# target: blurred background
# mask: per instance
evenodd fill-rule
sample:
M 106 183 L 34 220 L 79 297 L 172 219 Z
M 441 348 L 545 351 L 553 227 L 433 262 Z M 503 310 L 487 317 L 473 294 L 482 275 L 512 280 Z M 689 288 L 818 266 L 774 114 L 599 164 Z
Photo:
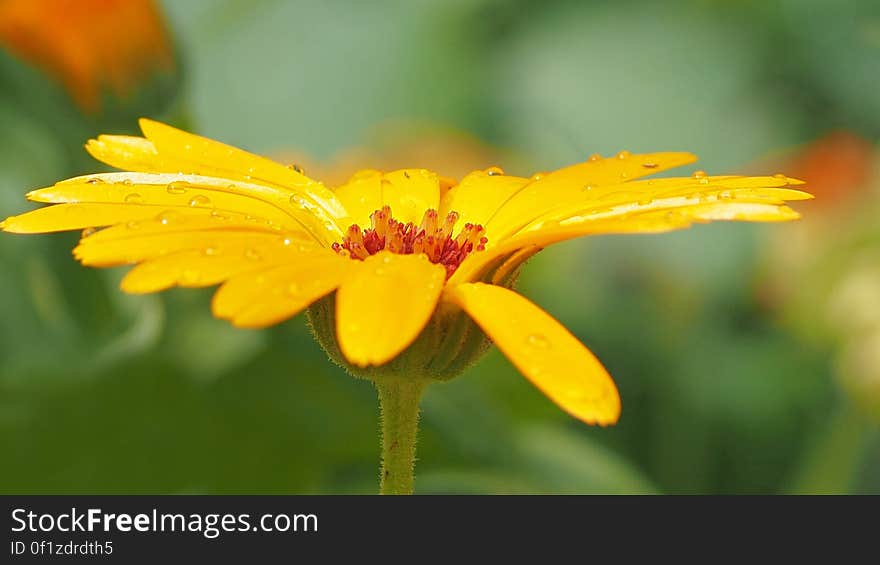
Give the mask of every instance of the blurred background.
M 453 383 L 431 386 L 424 403 L 416 490 L 427 493 L 880 493 L 880 162 L 880 7 L 875 0 L 813 0 L 549 1 L 451 0 L 303 2 L 278 0 L 0 0 L 0 218 L 29 209 L 24 193 L 76 174 L 103 169 L 82 150 L 84 140 L 99 133 L 135 133 L 137 116 L 150 116 L 305 168 L 311 176 L 338 183 L 359 167 L 424 166 L 451 176 L 493 165 L 524 175 L 619 151 L 695 151 L 710 174 L 781 172 L 807 180 L 818 199 L 798 206 L 805 220 L 785 225 L 709 225 L 667 235 L 609 236 L 572 241 L 541 252 L 525 269 L 518 289 L 565 324 L 602 359 L 621 389 L 624 413 L 615 428 L 590 428 L 564 415 L 495 351 Z M 69 255 L 77 234 L 32 237 L 0 236 L 0 436 L 0 490 L 6 493 L 371 493 L 377 491 L 377 404 L 371 384 L 353 379 L 329 362 L 310 336 L 302 316 L 267 331 L 237 330 L 209 315 L 210 291 L 177 290 L 154 296 L 127 296 L 116 290 L 122 272 L 82 269 Z

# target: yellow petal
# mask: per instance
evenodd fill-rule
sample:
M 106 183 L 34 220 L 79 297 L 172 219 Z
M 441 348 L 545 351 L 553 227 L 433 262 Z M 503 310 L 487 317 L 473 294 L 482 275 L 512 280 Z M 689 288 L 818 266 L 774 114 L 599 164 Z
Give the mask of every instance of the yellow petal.
M 200 231 L 172 231 L 167 233 L 159 232 L 141 237 L 97 238 L 93 236 L 84 238 L 74 250 L 74 256 L 85 265 L 103 267 L 134 263 L 184 251 L 194 251 L 209 256 L 219 256 L 225 254 L 235 254 L 248 257 L 254 262 L 265 259 L 281 262 L 297 256 L 297 250 L 305 252 L 319 247 L 311 245 L 303 245 L 292 238 L 276 232 L 265 232 L 212 230 Z M 135 232 L 141 228 L 131 228 L 130 231 Z
M 151 219 L 155 218 L 159 209 L 155 207 L 124 204 L 61 204 L 38 209 L 16 216 L 9 217 L 0 224 L 0 229 L 13 233 L 32 234 L 84 229 Z
M 323 243 L 335 241 L 341 233 L 335 223 L 324 224 L 308 210 L 291 204 L 291 194 L 278 188 L 244 182 L 232 182 L 226 179 L 191 175 L 123 172 L 80 176 L 60 182 L 53 186 L 33 191 L 27 194 L 29 200 L 47 203 L 114 203 L 154 207 L 155 215 L 166 209 L 180 209 L 199 208 L 238 213 L 243 215 L 266 219 L 284 229 L 305 229 Z
M 411 222 L 417 224 L 421 221 L 425 211 L 429 209 L 439 209 L 440 190 L 438 177 L 436 173 L 422 169 L 407 169 L 386 173 L 382 179 L 382 201 L 391 208 L 392 214 L 395 219 L 404 223 Z
M 519 234 L 547 225 L 579 223 L 585 221 L 604 221 L 614 217 L 623 218 L 631 215 L 654 210 L 674 210 L 708 206 L 714 209 L 749 203 L 782 204 L 786 201 L 811 199 L 812 194 L 784 187 L 802 184 L 798 180 L 785 177 L 729 177 L 704 177 L 699 180 L 691 178 L 674 178 L 635 182 L 601 187 L 578 198 L 557 204 L 554 208 L 519 230 Z M 751 221 L 765 221 L 753 217 Z M 743 217 L 729 219 L 749 219 Z
M 337 336 L 341 351 L 350 362 L 360 366 L 384 364 L 400 353 L 414 341 L 432 315 L 444 285 L 445 270 L 442 266 L 429 262 L 424 255 L 399 255 L 386 252 L 380 252 L 357 264 L 357 268 L 338 290 L 336 301 Z
M 386 205 L 390 206 L 394 219 L 405 223 L 410 222 L 418 224 L 421 220 L 425 211 L 430 208 L 439 209 L 440 193 L 439 178 L 435 173 L 421 169 L 405 169 L 384 174 L 374 170 L 365 170 L 356 174 L 344 185 L 336 189 L 335 193 L 347 211 L 350 218 L 350 223 L 357 224 L 362 228 L 370 225 L 370 214 Z
M 794 220 L 801 216 L 783 204 L 786 200 L 801 200 L 811 198 L 808 193 L 784 187 L 801 184 L 798 180 L 785 177 L 706 177 L 702 179 L 674 178 L 611 185 L 597 189 L 590 194 L 557 205 L 502 241 L 490 239 L 486 251 L 470 254 L 450 279 L 450 284 L 479 280 L 487 267 L 500 258 L 527 247 L 544 247 L 553 243 L 585 235 L 635 233 L 655 233 L 685 228 L 695 223 L 723 220 L 764 222 Z
M 813 198 L 809 193 L 787 187 L 803 185 L 803 181 L 783 176 L 763 176 L 755 177 L 733 176 L 705 176 L 700 178 L 688 177 L 680 177 L 644 180 L 593 187 L 555 203 L 553 210 L 558 211 L 618 201 L 644 201 L 683 196 L 708 196 L 724 191 L 733 191 L 739 195 L 753 195 L 772 196 L 782 200 L 803 200 Z
M 282 193 L 284 198 L 294 200 L 293 207 L 305 209 L 315 216 L 321 224 L 328 225 L 345 216 L 344 208 L 334 194 L 320 183 L 310 179 L 294 169 L 233 147 L 150 120 L 144 119 L 140 122 L 147 139 L 129 136 L 102 135 L 88 142 L 86 148 L 95 158 L 115 167 L 134 171 L 216 177 L 240 183 L 262 185 L 274 188 Z
M 151 141 L 141 137 L 117 135 L 99 135 L 97 139 L 89 139 L 85 146 L 86 150 L 96 159 L 113 167 L 123 170 L 160 173 L 165 172 L 196 172 L 194 171 L 185 171 L 185 165 L 181 162 L 175 162 L 167 157 L 160 157 L 155 147 Z
M 235 276 L 222 285 L 214 295 L 212 306 L 215 316 L 231 320 L 233 324 L 242 327 L 265 327 L 293 316 L 313 302 L 335 290 L 356 266 L 355 261 L 326 251 L 305 255 L 287 264 L 268 269 L 252 271 Z
M 484 171 L 475 171 L 465 176 L 459 184 L 452 187 L 444 196 L 441 203 L 440 218 L 444 217 L 451 211 L 459 212 L 459 225 L 467 223 L 486 225 L 488 221 L 503 203 L 531 181 L 525 178 L 500 174 L 490 174 L 490 170 Z
M 599 158 L 561 169 L 545 175 L 527 185 L 510 198 L 486 224 L 487 232 L 495 239 L 503 238 L 547 212 L 560 202 L 581 194 L 586 190 L 597 187 L 622 183 L 696 161 L 696 157 L 689 153 L 666 153 L 630 154 L 623 152 L 619 157 Z
M 370 225 L 370 215 L 383 207 L 382 186 L 383 173 L 373 170 L 365 170 L 356 174 L 345 184 L 337 188 L 335 192 L 337 197 L 341 201 L 347 212 L 350 224 L 358 224 L 362 229 Z
M 741 202 L 695 204 L 691 206 L 671 209 L 637 211 L 618 218 L 595 219 L 581 222 L 581 218 L 571 218 L 552 227 L 548 226 L 513 238 L 509 241 L 510 248 L 520 248 L 525 241 L 531 245 L 545 246 L 567 239 L 584 235 L 637 233 L 654 233 L 686 228 L 695 223 L 704 223 L 717 220 L 732 221 L 771 222 L 796 220 L 801 215 L 786 206 L 761 202 L 739 201 Z
M 334 218 L 344 216 L 344 210 L 332 192 L 321 184 L 310 179 L 293 168 L 282 165 L 271 160 L 213 140 L 177 129 L 162 123 L 147 119 L 141 119 L 139 123 L 144 134 L 154 145 L 159 155 L 173 156 L 174 161 L 188 163 L 194 173 L 207 176 L 216 176 L 231 179 L 283 187 L 312 200 Z
M 279 230 L 266 221 L 259 218 L 240 214 L 197 208 L 183 210 L 175 209 L 165 210 L 145 221 L 138 222 L 135 227 L 122 224 L 96 231 L 80 243 L 106 243 L 112 241 L 129 240 L 163 234 L 200 231 L 214 232 L 221 231 L 263 234 L 285 235 L 298 242 L 314 241 L 307 233 L 300 231 L 285 231 Z
M 161 256 L 141 262 L 124 276 L 120 286 L 123 291 L 134 294 L 153 293 L 175 286 L 194 288 L 216 285 L 241 272 L 246 272 L 259 268 L 260 263 L 241 253 L 233 254 L 227 249 L 226 251 L 209 254 L 196 250 L 183 251 Z
M 444 298 L 458 305 L 468 313 L 518 369 L 525 376 L 540 390 L 569 414 L 587 423 L 605 425 L 615 423 L 618 419 L 621 407 L 619 395 L 611 378 L 596 357 L 565 328 L 545 312 L 517 293 L 502 287 L 480 283 L 449 287 Z

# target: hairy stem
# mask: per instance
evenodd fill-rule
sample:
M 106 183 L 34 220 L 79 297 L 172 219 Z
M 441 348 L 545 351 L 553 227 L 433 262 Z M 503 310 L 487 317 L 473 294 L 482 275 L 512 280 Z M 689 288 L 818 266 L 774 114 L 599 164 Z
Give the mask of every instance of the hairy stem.
M 381 415 L 382 455 L 380 475 L 380 494 L 412 494 L 414 481 L 414 465 L 420 401 L 426 382 L 420 379 L 394 378 L 375 382 L 379 395 Z

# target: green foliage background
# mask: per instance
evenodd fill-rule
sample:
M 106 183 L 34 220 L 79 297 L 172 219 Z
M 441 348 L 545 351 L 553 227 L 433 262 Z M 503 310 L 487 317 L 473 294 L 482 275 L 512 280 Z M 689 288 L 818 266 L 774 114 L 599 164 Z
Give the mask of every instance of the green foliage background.
M 158 117 L 260 153 L 295 149 L 324 159 L 368 141 L 380 123 L 403 119 L 444 125 L 476 136 L 512 156 L 500 165 L 513 172 L 545 170 L 583 159 L 592 152 L 690 150 L 702 156 L 700 167 L 718 173 L 739 171 L 751 162 L 839 127 L 877 140 L 880 124 L 880 11 L 872 0 L 611 2 L 463 0 L 376 1 L 189 0 L 163 3 L 182 61 L 181 75 L 151 84 L 97 117 L 79 115 L 60 87 L 0 50 L 0 217 L 26 210 L 23 193 L 79 172 L 95 169 L 80 144 L 99 132 L 130 132 L 138 115 Z M 832 379 L 832 340 L 810 339 L 756 299 L 756 288 L 770 260 L 766 243 L 777 226 L 711 225 L 669 235 L 604 237 L 565 243 L 539 254 L 526 268 L 519 289 L 561 321 L 603 360 L 620 387 L 625 406 L 616 428 L 590 428 L 568 418 L 522 378 L 496 350 L 460 379 L 431 388 L 425 398 L 416 487 L 421 493 L 657 493 L 880 492 L 880 446 L 872 420 L 857 410 Z M 69 255 L 77 236 L 0 237 L 0 491 L 11 493 L 367 493 L 377 491 L 377 408 L 373 389 L 331 365 L 309 335 L 302 317 L 262 332 L 236 330 L 210 316 L 208 291 L 170 291 L 159 296 L 129 297 L 116 290 L 121 272 L 83 269 Z

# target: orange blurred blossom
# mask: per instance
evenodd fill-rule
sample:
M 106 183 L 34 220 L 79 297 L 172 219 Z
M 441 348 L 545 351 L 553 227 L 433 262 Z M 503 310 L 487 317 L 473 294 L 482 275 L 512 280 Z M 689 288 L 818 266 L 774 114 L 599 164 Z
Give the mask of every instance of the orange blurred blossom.
M 133 90 L 136 84 L 151 72 L 173 70 L 174 60 L 168 34 L 160 13 L 151 0 L 0 0 L 0 45 L 19 58 L 41 68 L 64 86 L 80 107 L 85 111 L 95 112 L 101 108 L 101 88 L 109 88 L 116 96 L 123 97 Z

